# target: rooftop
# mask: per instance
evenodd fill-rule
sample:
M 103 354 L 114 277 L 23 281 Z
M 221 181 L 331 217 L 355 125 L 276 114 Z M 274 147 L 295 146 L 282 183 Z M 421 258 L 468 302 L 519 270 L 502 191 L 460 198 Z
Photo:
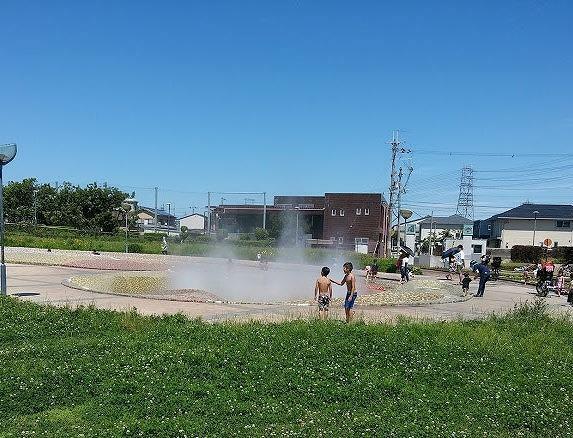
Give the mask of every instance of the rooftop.
M 539 219 L 573 219 L 573 205 L 539 204 L 525 203 L 514 208 L 493 216 L 489 219 L 514 218 L 514 219 L 521 218 L 532 219 L 536 217 Z
M 435 225 L 468 225 L 473 224 L 472 220 L 457 214 L 454 215 L 443 217 L 436 216 L 432 217 L 428 217 L 419 222 L 425 224 L 430 224 L 430 222 Z

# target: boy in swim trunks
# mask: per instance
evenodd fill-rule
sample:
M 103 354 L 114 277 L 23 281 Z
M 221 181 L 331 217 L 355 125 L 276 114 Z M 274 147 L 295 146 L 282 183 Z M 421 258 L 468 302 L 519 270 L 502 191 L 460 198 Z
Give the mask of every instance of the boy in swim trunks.
M 332 289 L 331 280 L 327 278 L 331 270 L 327 267 L 323 267 L 321 271 L 321 276 L 316 280 L 315 287 L 315 299 L 318 303 L 319 313 L 319 319 L 325 319 L 328 314 L 330 302 L 332 298 Z
M 343 266 L 343 270 L 345 275 L 341 282 L 339 283 L 334 280 L 330 280 L 338 285 L 342 286 L 346 283 L 347 288 L 346 299 L 345 297 L 344 305 L 346 317 L 346 322 L 349 323 L 351 319 L 352 311 L 357 294 L 356 289 L 356 280 L 354 275 L 352 272 L 353 266 L 351 262 L 346 262 Z

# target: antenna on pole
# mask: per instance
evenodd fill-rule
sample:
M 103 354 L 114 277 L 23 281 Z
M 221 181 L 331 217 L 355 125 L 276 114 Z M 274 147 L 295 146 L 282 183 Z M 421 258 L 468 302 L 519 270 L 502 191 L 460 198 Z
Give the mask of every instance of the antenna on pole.
M 473 220 L 474 216 L 473 195 L 473 168 L 466 164 L 462 169 L 459 190 L 459 195 L 456 212 L 458 214 L 469 219 Z

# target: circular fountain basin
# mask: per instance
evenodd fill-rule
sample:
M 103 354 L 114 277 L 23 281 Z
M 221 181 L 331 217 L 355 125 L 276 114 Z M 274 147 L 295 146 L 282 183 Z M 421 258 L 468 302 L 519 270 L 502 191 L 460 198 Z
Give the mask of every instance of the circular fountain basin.
M 300 305 L 308 305 L 313 302 L 315 281 L 319 275 L 320 267 L 300 265 L 270 264 L 266 270 L 260 265 L 250 262 L 229 262 L 225 260 L 207 259 L 203 261 L 179 265 L 166 272 L 127 272 L 77 276 L 69 279 L 63 283 L 70 287 L 99 292 L 157 299 L 184 301 L 267 304 L 278 303 Z M 357 276 L 358 298 L 356 304 L 370 306 L 421 305 L 461 301 L 468 299 L 459 295 L 458 289 L 435 280 L 423 279 L 416 279 L 402 286 L 395 281 L 378 279 L 375 285 L 365 283 L 363 277 Z M 333 284 L 333 305 L 341 305 L 347 288 Z M 336 273 L 330 277 L 342 279 L 342 272 L 335 277 Z

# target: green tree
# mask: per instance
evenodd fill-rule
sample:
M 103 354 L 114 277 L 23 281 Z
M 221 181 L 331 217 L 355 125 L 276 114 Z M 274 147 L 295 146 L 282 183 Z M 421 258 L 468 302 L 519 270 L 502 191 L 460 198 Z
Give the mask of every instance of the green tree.
M 48 184 L 38 185 L 34 178 L 29 178 L 19 182 L 10 182 L 5 189 L 5 215 L 8 222 L 32 222 L 34 218 L 34 193 L 35 193 L 37 217 L 39 224 L 62 226 L 101 231 L 112 231 L 118 227 L 116 210 L 120 207 L 127 194 L 113 187 L 99 187 L 95 182 L 84 188 L 65 182 L 58 190 Z
M 24 222 L 32 223 L 34 218 L 34 190 L 36 190 L 36 179 L 32 178 L 27 178 L 20 182 L 9 182 L 4 189 L 4 211 L 6 223 L 7 222 L 19 223 Z

